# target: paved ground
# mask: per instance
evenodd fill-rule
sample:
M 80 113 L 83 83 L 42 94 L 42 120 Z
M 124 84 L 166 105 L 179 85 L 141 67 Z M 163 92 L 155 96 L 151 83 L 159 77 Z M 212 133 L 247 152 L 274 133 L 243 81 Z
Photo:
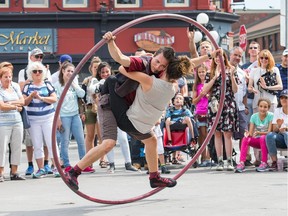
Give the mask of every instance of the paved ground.
M 190 168 L 182 177 L 178 179 L 178 184 L 175 188 L 165 189 L 145 199 L 135 202 L 123 205 L 113 205 L 101 204 L 89 201 L 80 197 L 68 188 L 63 182 L 61 178 L 54 178 L 51 176 L 37 180 L 32 179 L 28 177 L 26 181 L 17 182 L 7 179 L 9 170 L 6 166 L 6 181 L 0 184 L 0 216 L 17 216 L 22 215 L 26 216 L 67 215 L 87 216 L 91 215 L 112 216 L 160 216 L 164 215 L 169 216 L 189 216 L 193 215 L 206 216 L 226 216 L 231 215 L 236 216 L 240 215 L 255 216 L 287 216 L 287 172 L 271 172 L 259 173 L 255 172 L 253 167 L 242 174 L 236 174 L 232 172 L 216 172 L 214 168 Z M 137 196 L 151 191 L 148 182 L 148 177 L 144 171 L 140 173 L 125 172 L 120 147 L 116 147 L 115 155 L 116 161 L 116 170 L 115 174 L 107 174 L 105 169 L 99 168 L 98 163 L 94 165 L 97 171 L 93 174 L 80 175 L 80 190 L 89 196 L 100 199 L 115 200 L 125 199 Z M 22 163 L 19 170 L 22 175 L 26 168 L 26 159 L 25 152 L 23 152 Z M 71 148 L 70 157 L 74 163 L 77 161 L 77 149 Z M 174 168 L 169 176 L 173 176 L 181 170 L 179 166 Z

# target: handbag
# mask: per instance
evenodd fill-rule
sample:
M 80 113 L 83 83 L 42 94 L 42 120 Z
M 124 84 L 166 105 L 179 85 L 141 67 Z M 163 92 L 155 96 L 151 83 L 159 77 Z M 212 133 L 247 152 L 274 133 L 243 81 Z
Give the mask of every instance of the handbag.
M 272 73 L 268 71 L 264 74 L 260 76 L 263 77 L 267 86 L 274 86 L 278 84 L 277 82 L 276 73 Z M 274 90 L 262 89 L 269 93 L 273 95 L 277 95 L 278 94 L 278 90 Z M 260 78 L 257 83 L 259 85 L 259 89 L 260 87 L 259 82 L 260 84 Z
M 24 129 L 27 129 L 31 127 L 30 121 L 28 117 L 27 111 L 25 107 L 22 107 L 22 111 L 21 109 L 20 113 L 22 120 Z

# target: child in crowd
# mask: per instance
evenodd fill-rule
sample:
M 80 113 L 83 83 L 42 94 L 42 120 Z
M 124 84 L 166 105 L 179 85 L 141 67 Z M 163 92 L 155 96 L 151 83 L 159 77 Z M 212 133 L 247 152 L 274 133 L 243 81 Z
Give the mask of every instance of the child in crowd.
M 269 99 L 260 98 L 258 102 L 258 112 L 252 115 L 250 120 L 249 133 L 247 130 L 242 141 L 240 156 L 240 162 L 236 168 L 236 173 L 242 173 L 245 169 L 244 163 L 246 159 L 247 150 L 249 146 L 256 148 L 261 149 L 262 153 L 262 157 L 260 166 L 256 168 L 256 171 L 261 172 L 267 171 L 268 166 L 267 164 L 268 156 L 268 152 L 266 144 L 266 135 L 271 131 L 272 127 L 273 113 L 267 111 L 270 109 L 271 103 Z
M 185 108 L 184 105 L 184 99 L 183 94 L 179 93 L 174 97 L 173 104 L 175 106 L 172 106 L 166 110 L 166 120 L 165 122 L 168 140 L 168 145 L 172 145 L 171 131 L 178 129 L 189 127 L 190 135 L 191 139 L 190 140 L 190 144 L 194 145 L 195 144 L 194 137 L 194 132 L 192 123 L 191 119 L 193 116 L 190 110 Z M 176 158 L 173 154 L 172 164 L 179 164 L 179 163 Z

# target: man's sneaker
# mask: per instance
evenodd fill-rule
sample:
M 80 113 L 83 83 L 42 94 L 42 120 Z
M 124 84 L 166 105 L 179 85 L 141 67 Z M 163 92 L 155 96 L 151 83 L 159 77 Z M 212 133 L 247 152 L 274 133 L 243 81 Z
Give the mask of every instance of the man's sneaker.
M 26 170 L 25 175 L 28 176 L 28 175 L 32 175 L 34 171 L 34 167 L 32 166 L 28 166 L 28 168 Z
M 150 184 L 151 188 L 164 187 L 174 187 L 177 183 L 177 181 L 173 179 L 169 178 L 164 178 L 162 177 L 158 174 L 156 178 L 151 178 L 150 180 Z
M 37 179 L 41 178 L 45 176 L 46 176 L 46 171 L 43 169 L 39 169 L 37 172 L 32 174 L 32 178 Z
M 273 161 L 270 167 L 269 166 L 269 171 L 277 171 L 278 169 L 277 161 Z
M 115 164 L 114 163 L 110 163 L 109 166 L 108 171 L 107 169 L 107 173 L 112 174 L 115 172 Z
M 89 166 L 87 167 L 83 170 L 82 169 L 82 173 L 94 173 L 95 171 L 95 169 L 94 169 Z
M 71 166 L 66 166 L 68 167 L 65 167 L 64 171 L 65 173 L 69 172 L 72 168 Z
M 268 171 L 268 164 L 264 162 L 261 162 L 260 166 L 256 168 L 256 171 L 259 172 L 263 172 Z
M 73 188 L 71 189 L 77 190 L 79 189 L 77 177 L 74 175 L 74 171 L 75 172 L 73 168 L 69 171 L 70 172 L 65 173 L 65 175 L 69 185 Z
M 170 170 L 167 170 L 169 169 L 165 166 L 161 166 L 161 173 L 164 174 L 170 174 Z
M 0 175 L 0 182 L 4 182 L 5 180 L 3 175 Z
M 220 160 L 217 165 L 216 170 L 217 171 L 223 171 L 224 169 L 224 162 L 221 160 Z
M 230 159 L 230 162 L 228 159 L 227 166 L 227 171 L 234 171 L 234 168 L 233 163 Z
M 126 164 L 125 162 L 125 167 L 127 171 L 138 171 L 140 170 L 135 167 L 133 166 L 132 165 L 130 162 L 127 162 Z
M 236 173 L 241 173 L 245 171 L 245 164 L 242 162 L 240 162 L 237 166 L 235 172 Z
M 45 165 L 44 166 L 44 167 L 46 174 L 53 174 L 53 172 L 49 165 L 47 164 Z

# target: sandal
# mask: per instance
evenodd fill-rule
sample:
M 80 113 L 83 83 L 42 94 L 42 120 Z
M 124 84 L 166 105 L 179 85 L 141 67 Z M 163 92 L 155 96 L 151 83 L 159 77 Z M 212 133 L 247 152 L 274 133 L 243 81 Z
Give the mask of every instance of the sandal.
M 107 168 L 107 163 L 104 161 L 100 161 L 99 166 L 102 168 Z
M 172 164 L 177 165 L 181 165 L 181 163 L 175 158 L 172 159 Z

